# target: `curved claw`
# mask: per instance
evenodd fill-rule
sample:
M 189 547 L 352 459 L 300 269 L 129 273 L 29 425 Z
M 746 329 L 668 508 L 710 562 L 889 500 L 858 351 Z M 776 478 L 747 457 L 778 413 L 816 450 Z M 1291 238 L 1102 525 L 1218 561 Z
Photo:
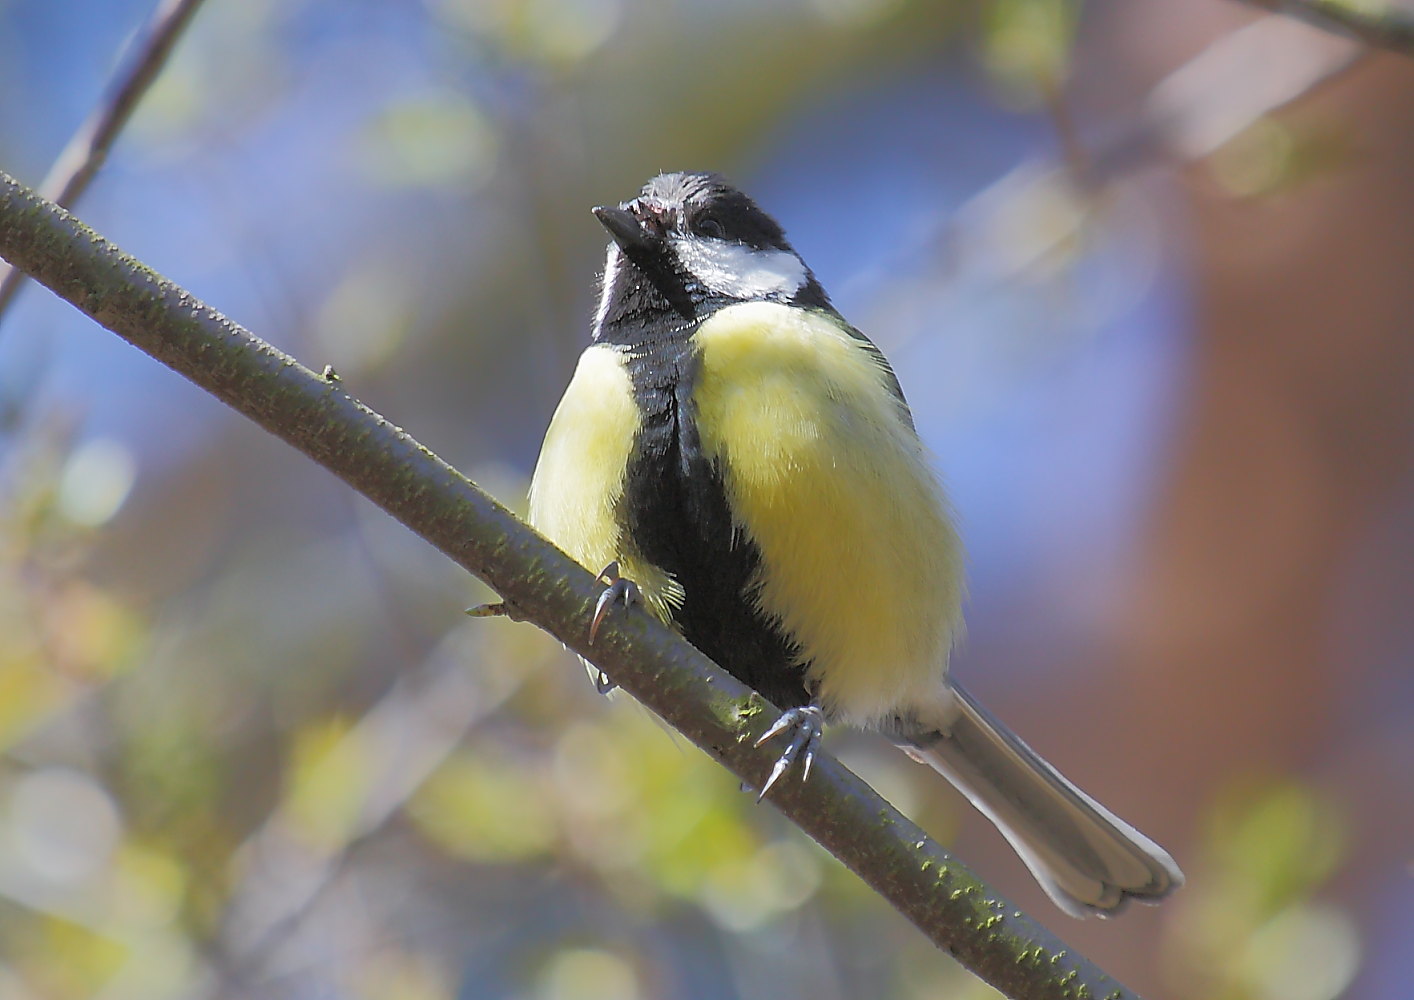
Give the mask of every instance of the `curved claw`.
M 757 798 L 758 803 L 799 758 L 802 765 L 801 782 L 808 780 L 813 761 L 821 743 L 824 721 L 824 713 L 818 706 L 810 705 L 790 709 L 782 714 L 775 722 L 753 745 L 759 747 L 782 732 L 790 732 L 790 739 L 784 751 L 775 763 Z
M 598 575 L 598 579 L 606 580 L 609 585 L 599 598 L 590 624 L 588 639 L 590 645 L 594 643 L 603 620 L 615 603 L 621 603 L 627 608 L 641 601 L 641 592 L 635 583 L 620 576 L 618 562 L 614 561 L 607 565 Z

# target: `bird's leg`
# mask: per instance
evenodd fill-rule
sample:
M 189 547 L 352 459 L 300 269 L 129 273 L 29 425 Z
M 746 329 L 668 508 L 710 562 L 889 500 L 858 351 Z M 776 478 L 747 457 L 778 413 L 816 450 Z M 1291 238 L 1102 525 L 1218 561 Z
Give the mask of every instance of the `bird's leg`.
M 782 714 L 770 728 L 756 741 L 755 746 L 759 747 L 779 734 L 789 732 L 789 740 L 784 751 L 777 760 L 770 775 L 759 793 L 757 801 L 761 801 L 781 776 L 800 758 L 802 765 L 801 782 L 807 781 L 816 753 L 820 746 L 825 718 L 822 709 L 813 704 L 790 709 Z
M 608 612 L 615 603 L 621 603 L 627 608 L 641 601 L 641 592 L 635 583 L 621 576 L 618 561 L 612 561 L 595 577 L 609 584 L 596 603 L 595 611 L 589 627 L 589 644 L 594 643 L 601 625 Z M 585 660 L 585 665 L 589 667 L 597 692 L 605 696 L 618 687 L 602 670 Z
M 618 561 L 612 561 L 597 575 L 597 579 L 605 581 L 609 585 L 598 599 L 590 625 L 588 641 L 592 645 L 596 639 L 600 626 L 614 603 L 621 603 L 627 608 L 641 602 L 641 592 L 635 583 L 621 576 Z
M 606 581 L 609 585 L 597 601 L 589 629 L 589 643 L 593 644 L 603 621 L 614 603 L 622 603 L 626 608 L 641 601 L 641 592 L 635 583 L 620 576 L 618 561 L 609 563 L 598 575 L 597 579 Z M 509 600 L 479 605 L 465 610 L 466 615 L 478 618 L 505 617 L 513 621 L 522 621 L 526 619 Z M 589 669 L 597 691 L 601 694 L 607 694 L 618 687 L 602 670 L 585 660 L 585 664 Z

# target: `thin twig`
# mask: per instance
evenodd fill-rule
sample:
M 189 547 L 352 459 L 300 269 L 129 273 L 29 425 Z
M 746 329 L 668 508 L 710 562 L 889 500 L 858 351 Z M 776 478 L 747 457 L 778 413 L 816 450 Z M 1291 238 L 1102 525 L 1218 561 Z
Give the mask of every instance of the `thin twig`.
M 176 42 L 203 0 L 161 0 L 128 57 L 108 85 L 104 101 L 77 130 L 37 189 L 41 195 L 64 207 L 72 207 L 102 167 L 113 144 L 145 94 L 164 66 Z M 0 261 L 0 322 L 26 276 Z
M 775 755 L 752 744 L 778 711 L 640 608 L 612 614 L 592 647 L 585 628 L 602 588 L 591 575 L 411 437 L 348 395 L 340 382 L 323 378 L 254 336 L 116 248 L 66 212 L 0 172 L 0 254 L 108 328 L 324 466 L 500 593 L 524 615 L 607 673 L 614 681 L 747 783 L 760 785 Z M 787 782 L 770 797 L 778 809 L 891 903 L 929 938 L 1002 993 L 1027 1000 L 1073 1000 L 1077 997 L 1131 1000 L 1135 995 L 1016 909 L 832 757 L 821 755 L 808 782 Z
M 1401 5 L 1387 2 L 1376 5 L 1355 0 L 1241 0 L 1247 4 L 1299 19 L 1322 29 L 1356 39 L 1370 46 L 1391 50 L 1407 56 L 1414 56 L 1414 9 Z

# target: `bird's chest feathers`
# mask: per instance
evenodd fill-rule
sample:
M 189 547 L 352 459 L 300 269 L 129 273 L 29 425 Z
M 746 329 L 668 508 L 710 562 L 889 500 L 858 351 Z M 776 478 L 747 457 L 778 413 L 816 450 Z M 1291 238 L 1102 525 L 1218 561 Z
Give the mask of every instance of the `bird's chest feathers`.
M 815 699 L 836 716 L 866 724 L 935 696 L 959 619 L 961 592 L 960 550 L 942 497 L 887 370 L 865 343 L 824 312 L 759 302 L 727 306 L 678 336 L 590 348 L 556 415 L 532 486 L 532 520 L 581 562 L 596 570 L 613 558 L 641 585 L 650 605 L 719 663 L 784 705 Z
M 735 527 L 761 552 L 752 598 L 799 643 L 822 700 L 841 714 L 861 719 L 925 695 L 941 674 L 960 614 L 961 585 L 960 550 L 942 494 L 888 373 L 866 346 L 827 314 L 769 303 L 749 303 L 721 310 L 705 321 L 693 335 L 695 368 L 690 399 L 703 453 L 719 471 Z

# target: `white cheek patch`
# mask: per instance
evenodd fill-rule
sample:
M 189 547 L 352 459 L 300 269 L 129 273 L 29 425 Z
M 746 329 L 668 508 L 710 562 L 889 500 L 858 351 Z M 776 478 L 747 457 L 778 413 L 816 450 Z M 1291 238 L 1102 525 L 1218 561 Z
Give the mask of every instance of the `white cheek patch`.
M 714 239 L 682 236 L 673 239 L 679 262 L 708 289 L 729 297 L 744 300 L 774 299 L 783 300 L 793 297 L 808 280 L 808 271 L 801 259 L 793 253 L 776 249 L 757 249 L 746 245 Z
M 613 289 L 623 251 L 612 240 L 608 246 L 605 265 L 601 283 L 601 293 L 592 328 L 592 340 L 597 341 L 600 337 L 607 314 Z

